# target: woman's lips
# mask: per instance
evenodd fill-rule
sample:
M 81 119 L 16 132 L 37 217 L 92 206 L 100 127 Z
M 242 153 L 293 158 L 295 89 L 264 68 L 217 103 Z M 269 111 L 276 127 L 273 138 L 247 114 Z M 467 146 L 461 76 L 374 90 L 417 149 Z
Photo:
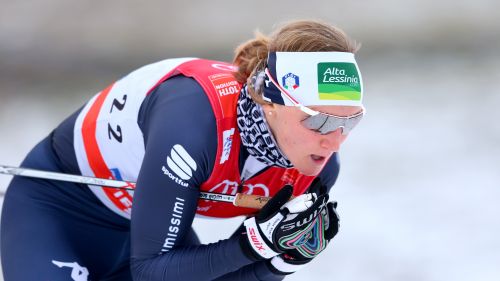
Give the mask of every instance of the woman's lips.
M 311 158 L 314 162 L 318 164 L 322 164 L 325 160 L 326 159 L 325 157 L 313 154 L 312 153 Z

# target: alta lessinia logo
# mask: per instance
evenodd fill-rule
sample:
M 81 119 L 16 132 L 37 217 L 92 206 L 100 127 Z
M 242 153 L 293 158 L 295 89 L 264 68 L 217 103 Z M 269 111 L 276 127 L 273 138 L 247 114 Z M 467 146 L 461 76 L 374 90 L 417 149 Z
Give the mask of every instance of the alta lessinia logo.
M 323 62 L 318 64 L 318 87 L 320 100 L 344 100 L 359 101 L 361 98 L 361 81 L 355 64 L 343 62 Z

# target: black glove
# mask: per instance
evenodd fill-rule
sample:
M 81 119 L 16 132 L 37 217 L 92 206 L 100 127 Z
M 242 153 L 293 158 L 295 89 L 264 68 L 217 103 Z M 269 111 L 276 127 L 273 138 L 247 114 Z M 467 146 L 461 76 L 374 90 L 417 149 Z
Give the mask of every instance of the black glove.
M 287 185 L 280 190 L 261 210 L 256 217 L 248 218 L 244 223 L 247 231 L 240 236 L 240 243 L 244 252 L 249 256 L 255 260 L 259 260 L 268 259 L 301 245 L 301 243 L 297 244 L 297 241 L 307 240 L 313 223 L 320 214 L 320 211 L 325 208 L 328 198 L 327 194 L 317 197 L 314 193 L 301 195 L 288 202 L 293 192 L 292 187 Z
M 338 233 L 339 225 L 339 217 L 337 211 L 336 213 L 337 202 L 329 202 L 320 212 L 321 215 L 317 217 L 313 223 L 313 226 L 307 240 L 300 241 L 303 243 L 296 248 L 288 250 L 284 253 L 269 260 L 268 265 L 273 272 L 281 274 L 290 274 L 296 271 L 309 262 L 321 252 L 325 249 L 331 239 Z M 315 180 L 311 186 L 309 191 L 320 195 L 326 193 L 326 189 L 320 182 Z M 298 241 L 297 245 L 301 243 Z

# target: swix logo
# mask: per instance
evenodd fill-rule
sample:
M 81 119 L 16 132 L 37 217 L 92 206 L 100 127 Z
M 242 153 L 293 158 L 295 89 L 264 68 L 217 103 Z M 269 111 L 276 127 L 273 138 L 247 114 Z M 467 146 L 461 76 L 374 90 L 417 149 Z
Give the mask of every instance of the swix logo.
M 88 272 L 87 268 L 81 266 L 76 262 L 62 262 L 54 260 L 51 262 L 60 268 L 67 267 L 72 268 L 71 275 L 72 280 L 77 281 L 87 281 L 88 279 L 89 272 Z
M 170 170 L 163 166 L 162 167 L 162 172 L 178 184 L 187 188 L 188 184 L 182 180 L 189 180 L 192 176 L 193 171 L 197 171 L 197 166 L 194 160 L 184 148 L 184 147 L 179 144 L 175 144 L 171 150 L 169 155 L 166 160 L 168 166 Z M 172 169 L 173 173 L 169 171 Z
M 256 231 L 255 228 L 251 227 L 248 228 L 250 239 L 252 243 L 255 247 L 257 250 L 261 251 L 265 251 L 265 249 L 263 245 L 262 240 L 261 242 L 255 232 Z
M 290 223 L 284 224 L 280 227 L 283 231 L 286 231 L 294 229 L 310 223 L 312 220 L 316 218 L 319 212 L 320 212 L 323 217 L 328 215 L 327 213 L 326 202 L 322 202 L 324 203 L 322 204 L 315 209 L 313 213 L 312 213 L 307 217 L 303 218 L 302 220 L 294 221 Z M 293 216 L 292 219 L 296 217 L 297 216 Z
M 230 155 L 233 141 L 233 137 L 235 129 L 236 128 L 231 128 L 231 129 L 223 131 L 223 149 L 220 161 L 220 165 L 221 164 L 228 160 Z

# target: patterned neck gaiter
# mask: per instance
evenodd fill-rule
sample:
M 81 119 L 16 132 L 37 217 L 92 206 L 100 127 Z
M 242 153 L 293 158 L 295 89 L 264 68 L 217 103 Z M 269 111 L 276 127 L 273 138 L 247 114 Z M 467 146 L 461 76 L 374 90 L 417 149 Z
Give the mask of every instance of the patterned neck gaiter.
M 284 168 L 290 168 L 294 166 L 291 163 L 281 151 L 270 130 L 263 114 L 261 106 L 253 101 L 247 91 L 247 85 L 244 85 L 241 90 L 237 105 L 237 122 L 243 144 L 249 153 L 260 161 L 270 166 L 276 166 Z

